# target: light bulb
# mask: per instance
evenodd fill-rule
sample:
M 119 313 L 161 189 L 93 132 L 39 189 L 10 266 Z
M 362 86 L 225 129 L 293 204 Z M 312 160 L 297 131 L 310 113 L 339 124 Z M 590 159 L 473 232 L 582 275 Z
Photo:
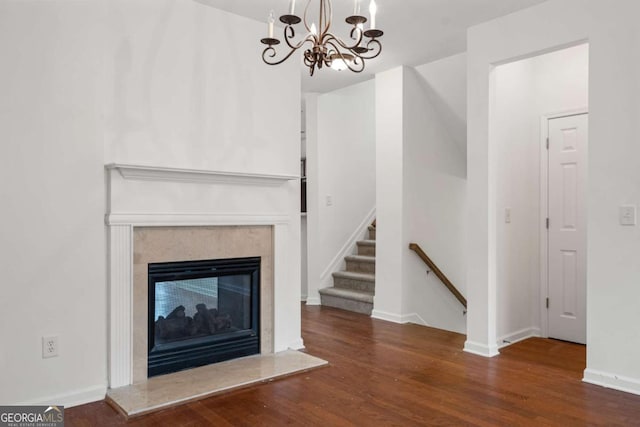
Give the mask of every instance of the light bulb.
M 346 64 L 341 58 L 332 61 L 331 68 L 334 70 L 338 71 L 342 71 L 348 68 Z
M 317 29 L 315 25 L 315 23 L 312 23 L 310 30 L 310 33 L 314 35 L 317 35 Z

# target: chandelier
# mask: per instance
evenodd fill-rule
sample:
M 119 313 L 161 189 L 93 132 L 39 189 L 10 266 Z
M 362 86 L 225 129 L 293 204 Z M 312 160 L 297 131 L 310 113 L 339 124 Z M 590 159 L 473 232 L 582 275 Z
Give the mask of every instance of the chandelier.
M 285 25 L 283 38 L 290 51 L 279 57 L 275 47 L 280 44 L 280 40 L 274 37 L 274 26 L 275 18 L 272 10 L 269 16 L 268 23 L 268 37 L 261 39 L 261 43 L 267 45 L 262 54 L 262 58 L 265 63 L 271 65 L 277 65 L 283 63 L 296 51 L 304 46 L 308 46 L 303 55 L 303 62 L 309 69 L 310 75 L 313 76 L 316 69 L 320 69 L 325 66 L 338 70 L 348 69 L 359 74 L 365 68 L 365 60 L 376 58 L 381 52 L 382 46 L 378 39 L 384 32 L 376 28 L 376 16 L 377 8 L 375 0 L 371 0 L 369 8 L 370 14 L 370 29 L 364 30 L 364 24 L 369 20 L 360 14 L 360 0 L 354 0 L 354 7 L 353 14 L 345 19 L 346 23 L 352 26 L 349 33 L 350 41 L 344 41 L 330 32 L 332 21 L 332 5 L 331 0 L 319 0 L 319 12 L 318 25 L 309 18 L 311 3 L 316 0 L 308 0 L 302 19 L 295 14 L 295 0 L 290 0 L 289 13 L 281 16 L 279 20 Z M 306 36 L 296 41 L 295 26 L 302 22 L 306 30 Z

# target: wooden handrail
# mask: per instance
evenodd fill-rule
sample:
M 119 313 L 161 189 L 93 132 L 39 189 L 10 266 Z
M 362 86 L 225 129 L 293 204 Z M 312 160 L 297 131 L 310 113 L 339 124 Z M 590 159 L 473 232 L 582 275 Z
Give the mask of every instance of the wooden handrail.
M 418 244 L 414 243 L 410 243 L 408 248 L 415 252 L 435 274 L 447 288 L 456 298 L 463 305 L 466 310 L 467 307 L 467 300 L 458 290 L 453 284 L 435 264 L 427 255 L 421 248 Z

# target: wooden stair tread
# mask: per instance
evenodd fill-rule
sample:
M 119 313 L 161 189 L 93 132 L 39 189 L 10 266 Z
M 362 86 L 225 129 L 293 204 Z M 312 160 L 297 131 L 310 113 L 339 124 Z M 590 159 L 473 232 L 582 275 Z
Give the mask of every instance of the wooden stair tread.
M 362 240 L 355 243 L 360 246 L 376 246 L 376 241 L 374 240 Z

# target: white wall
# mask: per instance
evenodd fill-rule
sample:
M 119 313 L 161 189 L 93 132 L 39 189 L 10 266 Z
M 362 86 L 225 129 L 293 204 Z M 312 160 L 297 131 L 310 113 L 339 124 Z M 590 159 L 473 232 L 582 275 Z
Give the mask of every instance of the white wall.
M 0 403 L 55 402 L 73 403 L 103 397 L 106 385 L 106 298 L 104 214 L 104 176 L 103 163 L 101 75 L 100 28 L 101 8 L 99 2 L 38 1 L 33 2 L 0 2 L 0 49 L 2 56 L 0 87 L 0 193 L 2 201 L 0 243 L 3 276 L 0 303 L 0 335 L 3 341 L 0 352 Z M 41 337 L 56 334 L 59 338 L 59 358 L 42 359 Z
M 375 96 L 376 162 L 376 288 L 372 317 L 398 322 L 405 322 L 403 304 L 405 289 L 404 282 L 403 253 L 408 250 L 405 245 L 403 209 L 404 197 L 403 189 L 404 133 L 404 81 L 407 70 L 402 66 L 375 75 Z
M 224 12 L 190 0 L 116 0 L 108 2 L 108 27 L 106 69 L 106 110 L 107 126 L 106 139 L 107 161 L 241 172 L 251 172 L 299 174 L 300 146 L 300 116 L 299 77 L 291 74 L 296 65 L 294 60 L 278 66 L 268 66 L 261 61 L 259 40 L 263 36 L 265 24 Z
M 376 204 L 375 197 L 376 186 L 375 165 L 376 160 L 374 111 L 375 107 L 374 81 L 370 80 L 356 85 L 317 96 L 317 120 L 315 150 L 311 148 L 309 120 L 307 123 L 307 160 L 311 167 L 307 173 L 313 185 L 307 199 L 314 198 L 314 202 L 308 206 L 309 215 L 316 216 L 308 222 L 309 245 L 309 257 L 308 304 L 319 303 L 317 289 L 334 285 L 331 273 L 344 267 L 343 257 L 355 249 L 354 233 L 368 224 Z M 327 202 L 327 197 L 331 197 L 331 206 Z
M 456 143 L 459 151 L 463 154 L 463 160 L 466 164 L 467 131 L 466 120 L 467 106 L 466 71 L 467 56 L 465 52 L 415 67 L 415 71 L 426 81 L 422 86 L 424 92 L 438 114 L 440 125 L 445 128 L 449 139 Z
M 264 24 L 231 15 L 190 0 L 54 1 L 0 2 L 0 45 L 3 51 L 0 108 L 2 176 L 0 188 L 5 207 L 0 215 L 6 226 L 1 233 L 0 254 L 4 261 L 4 295 L 0 303 L 0 335 L 9 343 L 0 354 L 0 403 L 37 402 L 71 405 L 102 398 L 107 384 L 106 248 L 104 223 L 105 205 L 104 163 L 111 162 L 262 173 L 298 174 L 300 153 L 299 72 L 293 61 L 276 68 L 263 65 L 259 56 L 259 39 L 264 32 Z M 284 305 L 276 315 L 276 327 L 283 331 L 276 345 L 300 343 L 299 280 L 300 235 L 298 183 L 287 189 L 291 219 L 286 284 L 282 284 Z M 60 357 L 42 360 L 40 339 L 44 335 L 60 335 Z
M 376 78 L 377 89 L 376 102 L 378 124 L 377 147 L 378 152 L 377 169 L 378 192 L 377 197 L 378 221 L 376 292 L 374 317 L 399 322 L 409 321 L 463 333 L 466 327 L 462 306 L 434 274 L 426 275 L 427 266 L 408 247 L 411 242 L 418 243 L 464 295 L 466 282 L 464 251 L 465 236 L 466 158 L 462 146 L 466 142 L 455 140 L 465 128 L 461 105 L 464 104 L 466 59 L 464 54 L 421 66 L 417 69 L 403 67 L 379 74 Z
M 458 289 L 462 294 L 466 294 L 465 226 L 466 200 L 466 150 L 461 149 L 461 143 L 466 145 L 466 137 L 457 142 L 456 138 L 465 128 L 463 121 L 452 122 L 449 118 L 450 112 L 440 100 L 455 97 L 464 99 L 466 88 L 465 80 L 466 58 L 464 54 L 422 66 L 419 71 L 409 70 L 405 78 L 404 183 L 404 195 L 405 249 L 403 253 L 404 278 L 408 291 L 405 307 L 406 313 L 416 313 L 425 325 L 462 333 L 466 332 L 466 320 L 463 307 L 434 274 L 426 275 L 427 266 L 407 247 L 410 242 L 418 243 L 421 247 Z M 440 91 L 445 97 L 434 96 L 445 77 L 451 84 Z
M 497 236 L 497 251 L 498 345 L 521 338 L 519 334 L 531 335 L 539 331 L 539 322 L 533 319 L 539 281 L 533 275 L 539 268 L 539 177 L 539 143 L 535 138 L 535 129 L 539 126 L 540 120 L 535 107 L 535 80 L 532 60 L 526 60 L 497 67 L 495 73 L 495 109 L 497 156 L 496 211 L 498 216 L 496 228 Z M 511 209 L 511 223 L 505 223 L 505 208 Z
M 497 155 L 497 246 L 498 260 L 497 283 L 498 313 L 497 326 L 498 346 L 502 345 L 504 340 L 511 342 L 528 336 L 539 335 L 543 328 L 541 314 L 540 238 L 541 220 L 540 213 L 541 193 L 540 182 L 541 160 L 541 117 L 552 113 L 565 112 L 588 107 L 588 45 L 582 45 L 499 66 L 495 70 L 495 111 Z M 506 223 L 504 217 L 506 207 L 511 208 L 511 223 Z
M 587 367 L 584 380 L 640 394 L 640 334 L 637 329 L 640 317 L 636 302 L 640 299 L 640 265 L 635 259 L 640 251 L 640 231 L 638 227 L 619 226 L 617 215 L 619 204 L 640 204 L 640 170 L 637 166 L 640 155 L 640 121 L 640 88 L 637 77 L 640 70 L 639 28 L 636 22 L 640 12 L 640 3 L 632 0 L 619 0 L 613 8 L 610 3 L 594 0 L 552 0 L 520 12 L 471 28 L 468 33 L 468 125 L 469 233 L 468 270 L 469 310 L 467 350 L 486 355 L 495 355 L 496 329 L 496 249 L 495 138 L 489 133 L 491 65 L 589 40 L 589 139 L 587 317 Z

